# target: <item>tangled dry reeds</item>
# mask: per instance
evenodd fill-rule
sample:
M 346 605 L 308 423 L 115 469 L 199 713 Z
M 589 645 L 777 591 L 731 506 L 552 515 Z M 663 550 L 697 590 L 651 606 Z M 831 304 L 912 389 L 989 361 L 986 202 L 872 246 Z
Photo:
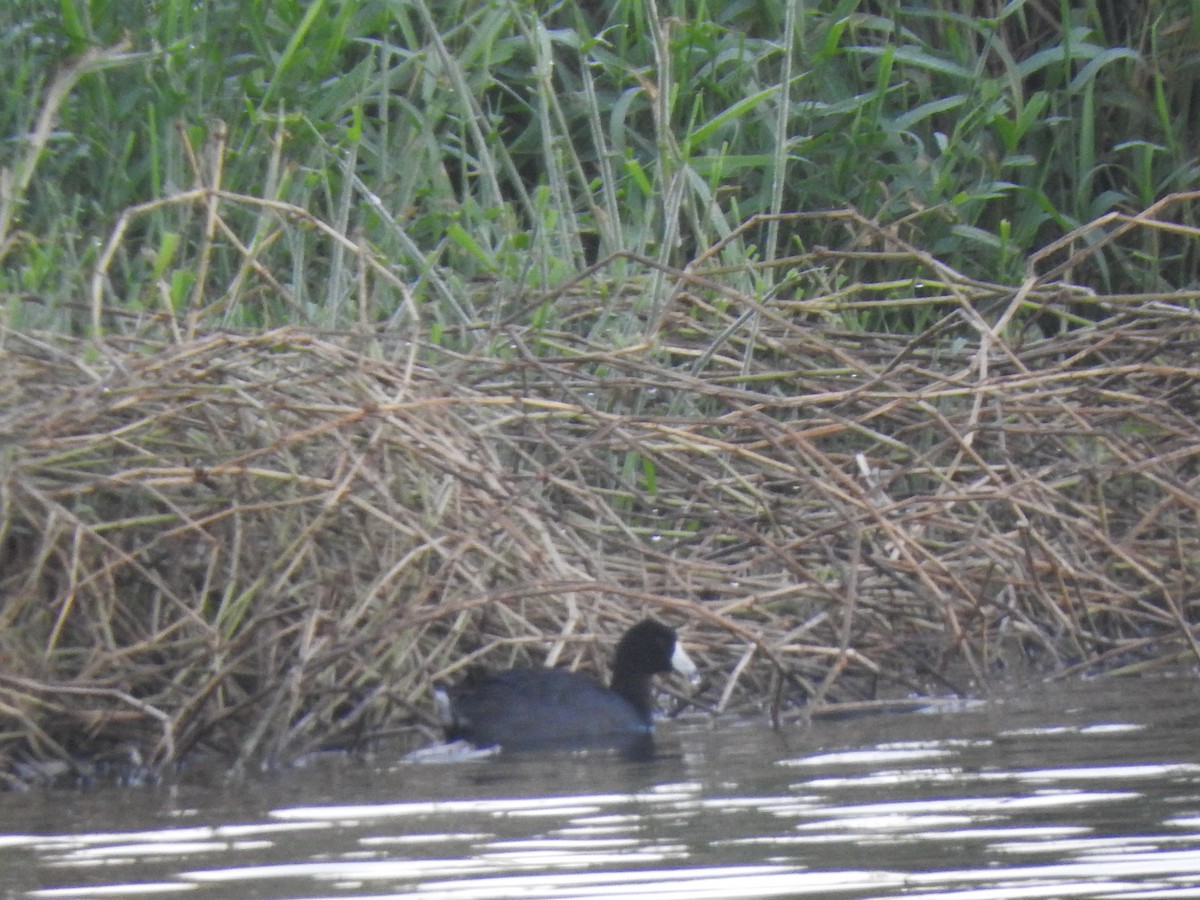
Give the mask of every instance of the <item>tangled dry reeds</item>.
M 210 749 L 241 763 L 285 759 L 428 721 L 428 687 L 476 660 L 500 666 L 530 662 L 602 668 L 613 634 L 647 612 L 676 624 L 708 677 L 697 703 L 711 710 L 784 714 L 832 703 L 907 693 L 970 693 L 1012 669 L 1061 672 L 1196 661 L 1200 415 L 1200 318 L 1183 304 L 1142 298 L 1098 298 L 1059 286 L 1011 291 L 966 282 L 913 284 L 913 297 L 946 315 L 916 338 L 831 328 L 828 313 L 859 301 L 848 296 L 757 304 L 692 273 L 681 274 L 650 340 L 596 344 L 570 334 L 496 326 L 472 355 L 373 333 L 331 335 L 286 328 L 263 334 L 87 341 L 3 332 L 0 377 L 0 769 L 15 779 L 31 760 L 131 759 L 162 766 Z M 555 301 L 593 316 L 585 284 Z

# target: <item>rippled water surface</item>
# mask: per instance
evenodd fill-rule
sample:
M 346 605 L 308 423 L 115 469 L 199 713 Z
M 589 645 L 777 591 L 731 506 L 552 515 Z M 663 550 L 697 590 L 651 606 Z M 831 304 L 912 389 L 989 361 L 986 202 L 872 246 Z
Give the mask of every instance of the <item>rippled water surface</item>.
M 383 760 L 318 764 L 310 769 L 221 783 L 0 795 L 0 897 L 383 898 L 632 897 L 1041 898 L 1200 898 L 1200 685 L 1182 679 L 1108 682 L 1030 690 L 1003 700 L 946 711 L 869 716 L 776 733 L 757 723 L 726 721 L 660 725 L 659 759 L 637 762 L 601 755 L 538 755 L 425 766 Z

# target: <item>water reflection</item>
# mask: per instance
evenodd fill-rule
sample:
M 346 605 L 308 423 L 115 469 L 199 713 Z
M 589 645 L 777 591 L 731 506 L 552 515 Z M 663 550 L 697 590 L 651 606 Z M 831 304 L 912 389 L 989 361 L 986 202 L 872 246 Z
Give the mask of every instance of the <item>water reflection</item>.
M 179 784 L 169 787 L 0 796 L 0 897 L 81 898 L 186 894 L 190 897 L 337 898 L 428 897 L 748 897 L 945 898 L 1200 897 L 1200 725 L 1194 715 L 1198 689 L 1189 681 L 1090 685 L 945 713 L 872 717 L 780 734 L 746 723 L 667 725 L 659 732 L 667 754 L 637 763 L 606 755 L 518 756 L 439 766 L 349 762 L 233 784 Z

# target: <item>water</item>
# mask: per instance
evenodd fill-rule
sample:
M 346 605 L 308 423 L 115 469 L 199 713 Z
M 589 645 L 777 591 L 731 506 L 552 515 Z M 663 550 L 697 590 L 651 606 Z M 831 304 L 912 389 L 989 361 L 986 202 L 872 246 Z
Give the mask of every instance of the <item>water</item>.
M 1200 683 L 1178 680 L 1106 682 L 1031 690 L 1000 701 L 948 711 L 871 716 L 774 733 L 760 724 L 725 720 L 660 726 L 660 758 L 639 763 L 602 755 L 541 755 L 417 767 L 394 760 L 323 762 L 305 770 L 226 782 L 0 795 L 0 896 L 7 898 L 357 898 L 668 897 L 996 898 L 1200 898 Z

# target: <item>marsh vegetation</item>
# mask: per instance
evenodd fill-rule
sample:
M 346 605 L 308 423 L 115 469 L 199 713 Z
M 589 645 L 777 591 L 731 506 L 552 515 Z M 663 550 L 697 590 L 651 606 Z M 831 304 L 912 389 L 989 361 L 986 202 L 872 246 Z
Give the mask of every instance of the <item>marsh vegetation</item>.
M 322 3 L 164 2 L 154 10 L 71 0 L 10 3 L 0 15 L 4 192 L 0 196 L 0 768 L 18 782 L 48 759 L 69 768 L 104 757 L 162 767 L 205 750 L 251 765 L 429 724 L 429 687 L 475 661 L 599 667 L 621 628 L 650 612 L 676 625 L 709 681 L 692 703 L 717 711 L 798 717 L 825 706 L 918 693 L 973 693 L 999 677 L 1194 666 L 1198 540 L 1196 124 L 1197 18 L 1192 4 L 991 2 L 563 3 L 348 0 Z

